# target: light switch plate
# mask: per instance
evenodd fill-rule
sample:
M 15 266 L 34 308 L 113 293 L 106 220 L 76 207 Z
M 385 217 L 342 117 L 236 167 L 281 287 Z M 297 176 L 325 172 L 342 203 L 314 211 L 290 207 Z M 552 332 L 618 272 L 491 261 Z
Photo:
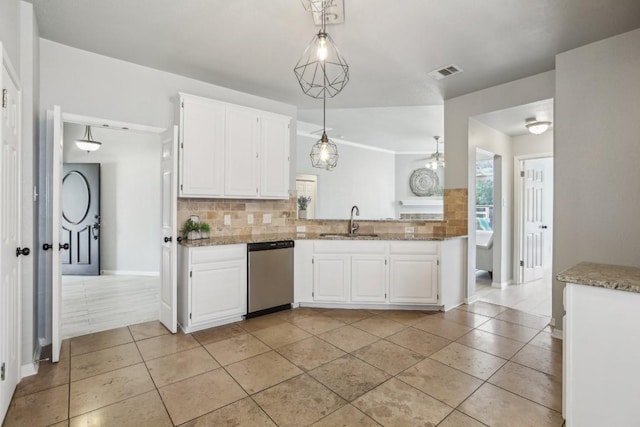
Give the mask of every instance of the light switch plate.
M 253 214 L 247 214 L 247 224 L 253 224 L 254 222 L 254 218 Z
M 271 223 L 272 214 L 263 214 L 263 224 L 267 224 Z
M 405 233 L 408 234 L 414 233 L 414 227 L 405 227 Z
M 306 231 L 306 226 L 296 226 L 296 232 L 299 233 L 305 233 Z
M 231 225 L 231 216 L 229 214 L 225 214 L 227 215 L 224 215 L 224 225 Z

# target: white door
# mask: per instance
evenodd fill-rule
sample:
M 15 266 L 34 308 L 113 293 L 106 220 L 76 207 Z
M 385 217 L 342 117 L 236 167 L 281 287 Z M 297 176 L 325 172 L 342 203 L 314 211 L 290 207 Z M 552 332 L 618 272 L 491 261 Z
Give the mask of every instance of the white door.
M 173 333 L 177 333 L 177 223 L 177 172 L 177 165 L 178 127 L 174 125 L 162 135 L 162 243 L 161 289 L 160 308 L 160 321 Z
M 523 275 L 523 281 L 526 282 L 542 278 L 544 274 L 544 263 L 546 262 L 544 254 L 544 248 L 546 235 L 545 231 L 547 226 L 543 223 L 543 214 L 544 182 L 547 177 L 541 166 L 532 161 L 524 161 L 524 176 L 521 178 L 523 187 L 523 200 L 522 211 L 524 216 L 523 221 L 522 252 L 521 264 Z
M 290 157 L 289 147 L 290 125 L 290 118 L 282 116 L 263 114 L 260 119 L 260 167 L 261 173 L 260 196 L 274 198 L 288 199 L 289 195 Z
M 0 317 L 0 421 L 4 418 L 20 375 L 19 343 L 21 330 L 20 315 L 20 300 L 21 258 L 16 255 L 20 240 L 20 181 L 21 167 L 20 156 L 21 152 L 20 117 L 20 94 L 16 85 L 9 75 L 7 69 L 3 67 L 0 82 L 3 98 L 0 135 L 1 139 L 0 150 Z M 0 54 L 0 64 L 2 59 Z
M 351 301 L 364 302 L 386 302 L 387 274 L 387 260 L 385 256 L 381 255 L 355 255 L 351 257 Z
M 259 176 L 259 116 L 255 111 L 247 109 L 228 107 L 226 113 L 225 158 L 225 196 L 254 197 L 258 196 Z
M 66 248 L 60 245 L 61 223 L 61 203 L 63 160 L 63 126 L 61 110 L 59 106 L 54 106 L 54 111 L 47 110 L 47 142 L 52 148 L 51 212 L 52 272 L 52 340 L 52 362 L 59 362 L 62 338 L 61 333 L 61 312 L 62 308 L 61 281 L 61 263 L 60 250 L 69 250 L 68 245 Z

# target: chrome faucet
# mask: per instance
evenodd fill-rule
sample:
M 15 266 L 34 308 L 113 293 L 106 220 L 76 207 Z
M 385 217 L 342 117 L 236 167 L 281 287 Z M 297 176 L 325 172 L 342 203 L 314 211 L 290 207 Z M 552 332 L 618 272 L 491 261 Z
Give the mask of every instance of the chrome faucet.
M 357 205 L 354 205 L 351 210 L 350 220 L 349 225 L 349 234 L 350 236 L 354 236 L 356 232 L 359 228 L 359 224 L 357 224 L 354 220 L 354 210 L 356 216 L 359 216 L 359 209 Z

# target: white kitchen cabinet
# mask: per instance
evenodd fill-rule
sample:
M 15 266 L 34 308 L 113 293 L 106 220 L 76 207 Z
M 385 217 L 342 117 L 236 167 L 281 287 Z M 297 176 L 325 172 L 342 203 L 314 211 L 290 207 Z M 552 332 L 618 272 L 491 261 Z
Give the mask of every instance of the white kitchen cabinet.
M 264 198 L 289 198 L 290 174 L 290 117 L 263 113 L 260 118 L 260 196 Z
M 182 329 L 187 333 L 240 320 L 246 314 L 247 286 L 246 244 L 189 248 L 180 246 L 180 266 L 178 288 L 178 319 Z
M 289 199 L 290 171 L 290 117 L 186 94 L 180 93 L 180 197 L 217 198 L 281 199 Z
M 390 272 L 389 303 L 434 304 L 438 303 L 438 259 L 437 255 L 431 255 L 417 254 L 413 255 L 403 254 L 401 255 L 390 255 Z
M 243 108 L 227 107 L 226 114 L 225 159 L 225 196 L 236 197 L 257 197 L 259 193 L 259 185 L 260 173 L 259 168 L 260 116 L 256 110 Z
M 347 293 L 349 277 L 349 256 L 340 254 L 318 254 L 313 257 L 314 270 L 313 268 L 313 301 L 339 302 L 343 302 L 347 301 Z
M 184 197 L 205 197 L 224 196 L 224 148 L 225 126 L 225 109 L 223 105 L 200 97 L 185 96 L 181 98 L 180 121 L 180 181 L 179 196 Z
M 384 255 L 355 255 L 351 257 L 351 301 L 358 302 L 385 302 L 387 294 L 387 257 Z

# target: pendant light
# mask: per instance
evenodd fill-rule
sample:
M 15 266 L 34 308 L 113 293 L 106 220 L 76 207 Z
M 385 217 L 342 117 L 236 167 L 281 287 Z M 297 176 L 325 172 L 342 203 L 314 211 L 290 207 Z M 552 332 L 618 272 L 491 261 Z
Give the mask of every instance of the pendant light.
M 326 95 L 323 99 L 323 132 L 320 140 L 317 141 L 312 147 L 310 155 L 312 166 L 316 168 L 322 168 L 330 171 L 334 169 L 337 164 L 339 156 L 336 144 L 329 139 L 326 133 Z
M 315 14 L 322 14 L 324 9 L 331 6 L 334 0 L 301 0 L 302 6 L 303 4 L 304 9 Z
M 91 129 L 89 125 L 87 125 L 85 131 L 83 139 L 79 139 L 75 141 L 76 146 L 80 149 L 88 152 L 97 151 L 101 147 L 102 143 L 94 140 L 91 133 Z
M 321 0 L 322 16 L 320 31 L 313 38 L 294 68 L 294 72 L 303 92 L 307 95 L 317 99 L 324 97 L 326 92 L 332 98 L 343 90 L 349 80 L 349 67 L 345 59 L 340 53 L 332 39 L 326 31 L 326 8 L 329 0 Z
M 445 166 L 444 154 L 439 154 L 439 142 L 440 136 L 433 136 L 436 141 L 436 152 L 431 155 L 425 166 L 425 167 L 433 170 L 437 170 L 439 168 L 444 168 Z

